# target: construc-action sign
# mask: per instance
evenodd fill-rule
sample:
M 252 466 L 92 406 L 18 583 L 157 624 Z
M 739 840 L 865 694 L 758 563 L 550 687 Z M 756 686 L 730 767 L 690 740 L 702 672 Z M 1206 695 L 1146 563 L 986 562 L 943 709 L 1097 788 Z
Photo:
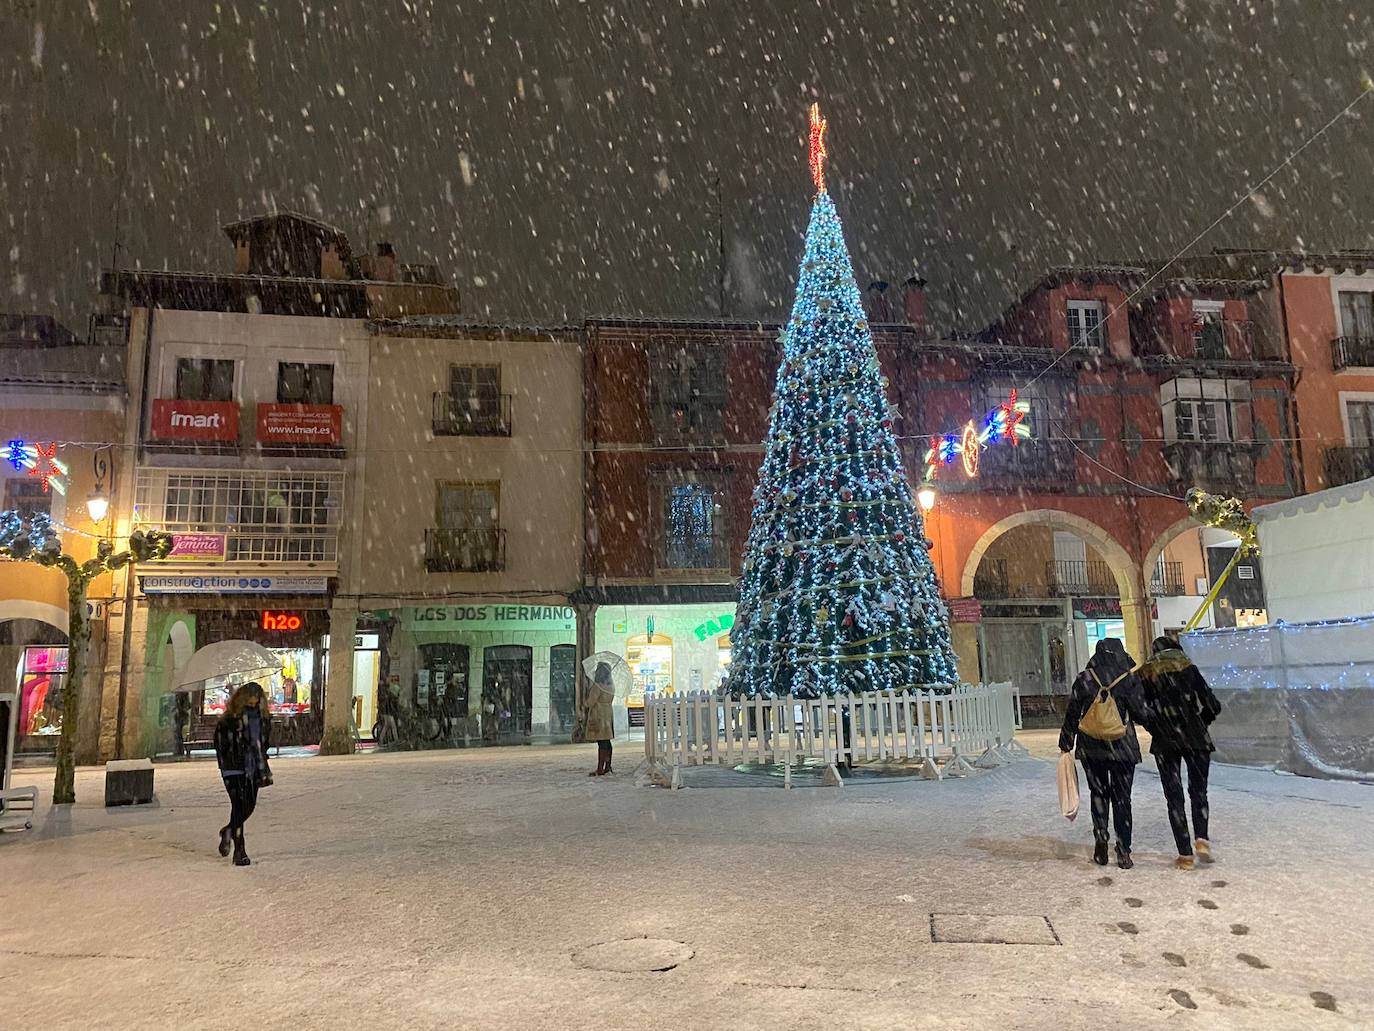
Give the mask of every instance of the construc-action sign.
M 248 576 L 226 575 L 183 575 L 141 574 L 138 583 L 144 595 L 190 594 L 323 594 L 328 592 L 328 579 L 324 576 L 292 575 L 256 575 Z
M 335 405 L 283 404 L 259 403 L 256 408 L 256 430 L 258 442 L 266 444 L 295 445 L 336 445 L 341 441 L 342 407 Z
M 237 441 L 239 437 L 239 407 L 233 402 L 197 401 L 166 399 L 155 399 L 152 404 L 151 436 L 157 440 L 216 441 L 227 442 Z
M 165 561 L 200 562 L 225 562 L 227 555 L 226 534 L 172 532 L 173 545 Z

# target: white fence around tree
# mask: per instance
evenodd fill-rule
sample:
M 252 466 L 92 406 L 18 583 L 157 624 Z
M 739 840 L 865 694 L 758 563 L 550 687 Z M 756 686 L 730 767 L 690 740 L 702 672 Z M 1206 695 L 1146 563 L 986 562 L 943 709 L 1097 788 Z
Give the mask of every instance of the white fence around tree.
M 805 699 L 791 697 L 742 699 L 722 698 L 703 692 L 645 698 L 645 768 L 648 780 L 680 786 L 682 766 L 758 764 L 784 764 L 784 786 L 791 786 L 791 768 L 807 759 L 820 760 L 826 767 L 828 783 L 838 782 L 838 767 L 869 762 L 893 761 L 913 764 L 928 778 L 969 772 L 971 759 L 986 765 L 999 765 L 1023 750 L 1013 741 L 1016 727 L 1014 691 L 1011 683 L 965 686 L 949 691 L 884 692 Z

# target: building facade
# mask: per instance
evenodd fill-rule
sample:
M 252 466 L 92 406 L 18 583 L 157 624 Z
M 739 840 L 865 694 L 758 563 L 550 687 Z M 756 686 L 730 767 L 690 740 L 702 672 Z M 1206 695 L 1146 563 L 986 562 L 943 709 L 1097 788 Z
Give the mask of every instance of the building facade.
M 229 692 L 244 677 L 217 677 L 184 690 L 176 675 L 199 649 L 222 640 L 251 640 L 270 650 L 282 669 L 272 680 L 277 740 L 341 753 L 354 746 L 352 656 L 362 554 L 352 529 L 361 525 L 369 359 L 368 318 L 457 309 L 457 292 L 439 283 L 428 266 L 408 273 L 385 244 L 372 256 L 355 260 L 344 233 L 308 217 L 284 213 L 232 224 L 225 230 L 236 250 L 233 274 L 117 272 L 105 276 L 105 290 L 116 298 L 127 319 L 129 402 L 120 443 L 132 459 L 121 472 L 122 522 L 129 528 L 157 528 L 176 535 L 169 561 L 139 570 L 122 675 L 128 712 L 121 749 L 127 754 L 154 754 L 172 747 L 172 721 L 184 718 L 183 735 L 189 747 L 206 745 Z M 105 691 L 122 676 L 107 658 Z M 115 752 L 112 726 L 101 743 L 104 753 Z M 178 714 L 178 693 L 189 697 L 189 715 Z
M 358 579 L 357 632 L 376 652 L 353 656 L 359 727 L 369 735 L 380 710 L 378 690 L 391 692 L 408 740 L 438 744 L 522 743 L 570 739 L 575 727 L 578 656 L 577 618 L 571 600 L 580 580 L 582 540 L 582 427 L 580 330 L 474 326 L 453 319 L 419 318 L 370 323 L 365 487 L 356 535 Z
M 106 443 L 117 441 L 124 414 L 124 356 L 122 347 L 108 345 L 102 336 L 78 337 L 46 317 L 0 317 L 0 510 L 48 515 L 60 533 L 63 550 L 79 562 L 94 556 L 99 539 L 114 537 L 112 494 L 127 453 Z M 61 694 L 68 664 L 68 601 L 66 577 L 59 571 L 25 562 L 5 562 L 0 573 L 0 694 L 18 690 L 19 701 L 16 752 L 53 759 L 62 724 Z M 123 617 L 123 575 L 106 574 L 93 581 L 88 592 L 91 631 L 87 669 L 100 671 L 111 654 L 111 626 L 115 627 L 114 656 L 118 660 L 118 627 Z M 95 761 L 102 718 L 117 719 L 118 683 L 103 713 L 99 672 L 89 678 L 81 701 L 76 745 L 78 761 Z M 87 502 L 94 497 L 106 499 L 105 512 Z

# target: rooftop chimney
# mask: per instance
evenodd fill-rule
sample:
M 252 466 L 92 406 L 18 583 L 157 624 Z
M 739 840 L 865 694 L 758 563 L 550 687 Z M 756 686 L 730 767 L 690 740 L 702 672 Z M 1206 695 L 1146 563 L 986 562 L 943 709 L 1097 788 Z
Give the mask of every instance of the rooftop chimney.
M 928 282 L 916 274 L 906 280 L 903 285 L 903 312 L 905 321 L 916 329 L 923 336 L 928 329 L 928 320 L 925 288 Z
M 889 284 L 880 280 L 875 280 L 870 282 L 867 293 L 866 304 L 868 318 L 871 323 L 876 324 L 889 323 L 893 321 L 893 316 L 890 299 L 888 294 Z

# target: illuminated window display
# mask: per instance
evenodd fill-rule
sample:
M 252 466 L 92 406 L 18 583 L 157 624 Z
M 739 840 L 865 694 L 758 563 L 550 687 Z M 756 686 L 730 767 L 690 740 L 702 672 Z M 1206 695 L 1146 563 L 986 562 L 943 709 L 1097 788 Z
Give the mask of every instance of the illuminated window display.
M 54 737 L 61 732 L 62 712 L 61 692 L 67 669 L 68 651 L 66 647 L 39 646 L 25 648 L 23 654 L 20 689 L 21 697 L 18 730 L 20 736 Z

